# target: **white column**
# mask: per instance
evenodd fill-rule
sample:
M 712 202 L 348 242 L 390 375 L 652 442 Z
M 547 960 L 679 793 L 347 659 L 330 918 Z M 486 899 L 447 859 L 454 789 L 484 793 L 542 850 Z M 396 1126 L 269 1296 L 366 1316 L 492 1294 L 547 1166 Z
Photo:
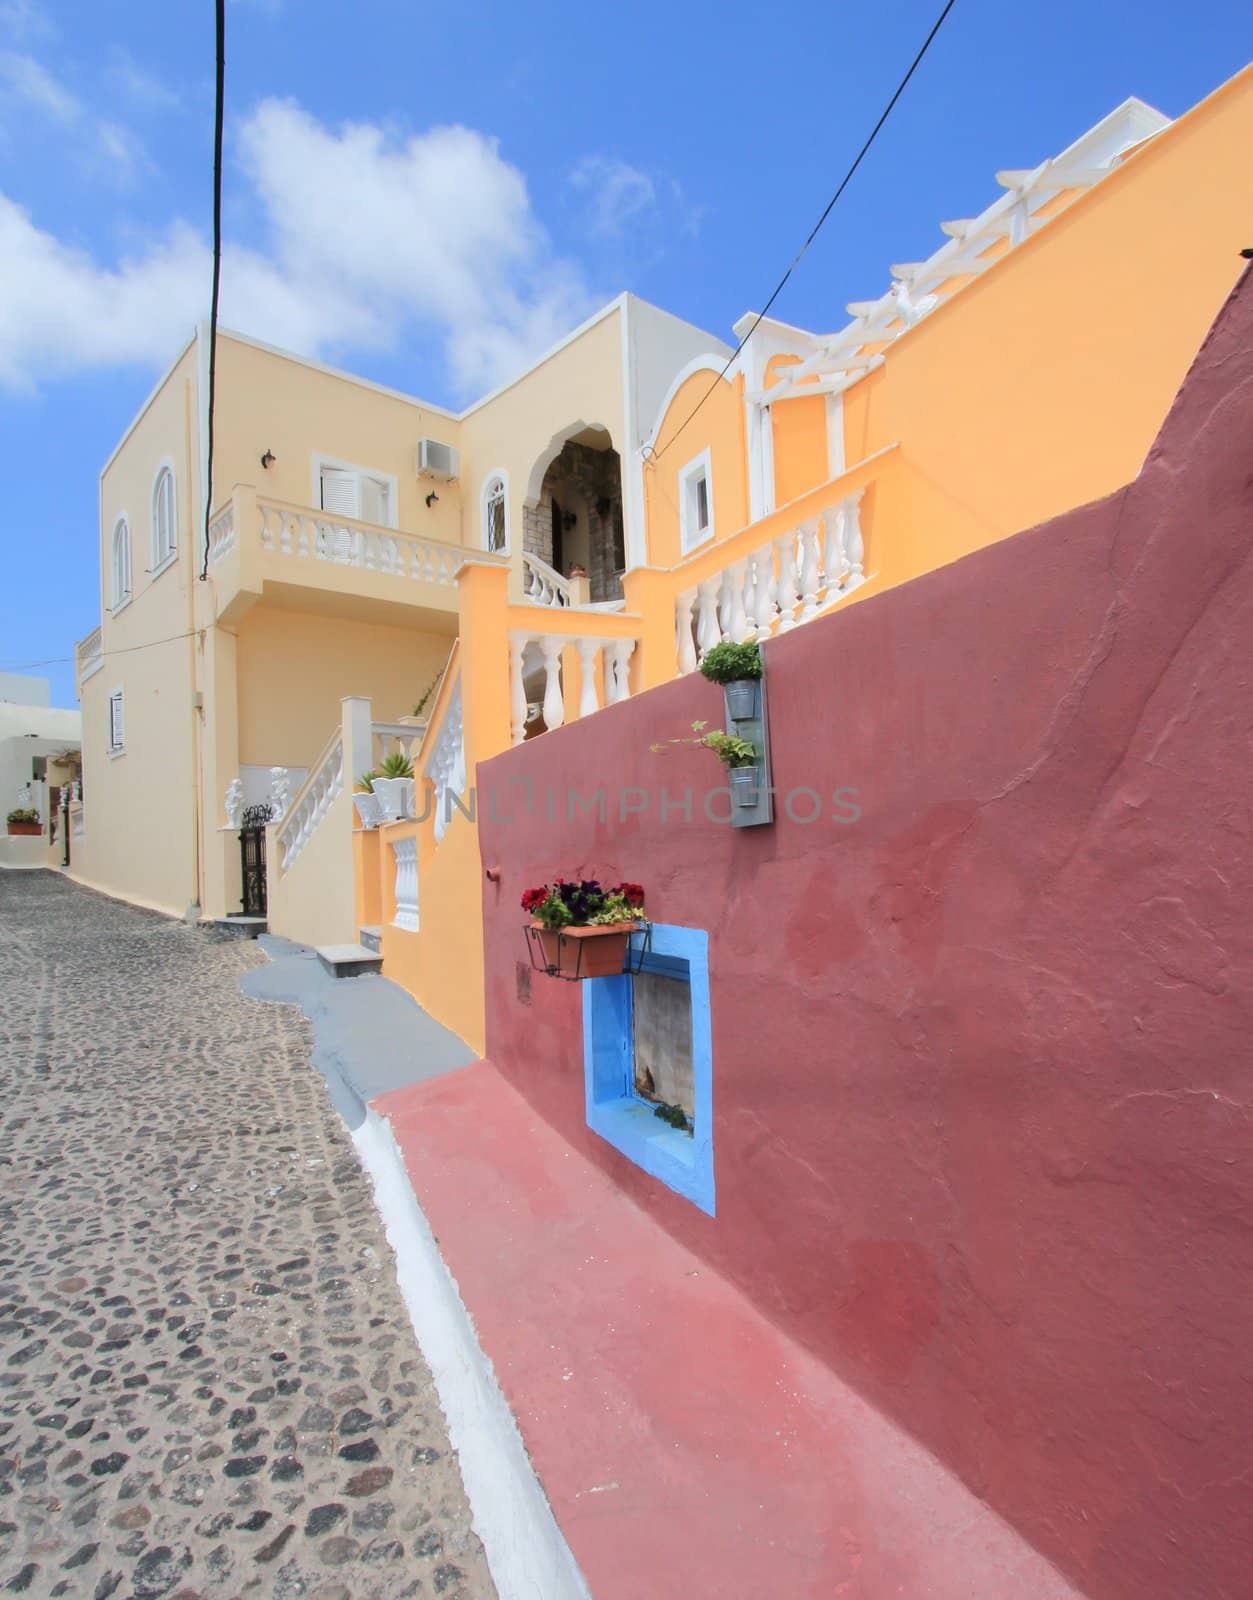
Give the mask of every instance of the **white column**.
M 796 610 L 799 600 L 797 581 L 796 548 L 797 533 L 790 529 L 776 541 L 779 559 L 778 572 L 778 606 L 780 622 L 779 627 L 780 634 L 796 626 Z
M 698 612 L 696 634 L 696 642 L 700 658 L 720 642 L 721 634 L 718 620 L 717 607 L 720 578 L 713 577 L 703 580 L 698 587 Z
M 816 614 L 818 603 L 821 552 L 819 526 L 815 520 L 802 525 L 800 530 L 801 556 L 800 586 L 802 607 L 799 620 L 804 623 Z
M 823 578 L 825 586 L 824 600 L 829 602 L 834 599 L 837 591 L 842 582 L 845 570 L 843 538 L 843 527 L 844 519 L 842 505 L 825 509 L 822 514 L 825 530 L 823 562 Z
M 745 643 L 751 636 L 753 631 L 746 612 L 746 596 L 749 592 L 746 559 L 733 563 L 729 570 L 730 602 L 730 612 L 726 631 L 730 639 L 737 643 Z
M 515 635 L 510 637 L 510 703 L 512 744 L 517 745 L 524 741 L 527 714 L 527 704 L 523 676 L 523 659 L 527 638 Z
M 608 703 L 615 704 L 626 700 L 630 697 L 629 678 L 629 663 L 636 644 L 635 639 L 617 639 L 608 647 L 610 668 L 608 676 Z
M 677 676 L 683 676 L 695 670 L 697 663 L 697 657 L 692 624 L 692 610 L 696 597 L 696 590 L 687 590 L 676 598 L 676 653 L 678 665 Z
M 848 566 L 850 585 L 860 582 L 863 576 L 864 544 L 860 527 L 860 503 L 863 491 L 859 491 L 843 501 L 844 519 L 843 551 Z
M 582 637 L 576 641 L 580 664 L 581 685 L 578 716 L 582 718 L 594 714 L 600 707 L 596 676 L 597 665 L 602 641 L 593 637 Z
M 374 767 L 374 742 L 371 701 L 368 697 L 345 697 L 341 701 L 343 761 L 351 784 Z
M 765 550 L 754 553 L 749 559 L 752 582 L 752 619 L 756 625 L 754 637 L 759 642 L 769 638 L 774 617 L 774 598 L 772 592 L 774 586 L 773 563 L 773 546 L 767 546 Z
M 543 699 L 543 715 L 547 730 L 559 728 L 565 720 L 563 695 L 560 679 L 560 655 L 565 639 L 550 635 L 541 637 L 540 643 L 545 669 L 545 691 Z

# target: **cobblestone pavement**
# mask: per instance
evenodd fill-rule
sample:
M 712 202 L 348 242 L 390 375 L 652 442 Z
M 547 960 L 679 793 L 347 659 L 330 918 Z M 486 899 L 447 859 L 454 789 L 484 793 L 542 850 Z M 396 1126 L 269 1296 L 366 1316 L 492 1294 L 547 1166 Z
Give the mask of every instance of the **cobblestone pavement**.
M 101 898 L 48 873 L 0 873 L 0 1597 L 144 1600 L 250 1596 L 325 1600 L 474 1599 L 495 1595 L 428 1370 L 412 1336 L 384 1235 L 352 1146 L 309 1059 L 310 1032 L 297 1011 L 244 999 L 238 977 L 265 959 L 252 944 L 207 934 Z

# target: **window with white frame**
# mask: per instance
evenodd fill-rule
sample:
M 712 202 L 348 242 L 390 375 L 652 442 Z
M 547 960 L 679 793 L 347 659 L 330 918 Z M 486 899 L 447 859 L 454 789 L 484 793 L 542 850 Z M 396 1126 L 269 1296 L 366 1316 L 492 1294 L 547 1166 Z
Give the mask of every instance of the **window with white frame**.
M 710 451 L 707 449 L 680 470 L 679 479 L 681 548 L 685 554 L 712 537 L 714 533 Z
M 115 613 L 131 599 L 131 557 L 129 528 L 126 518 L 122 515 L 115 524 L 112 539 L 111 564 L 111 608 Z
M 115 755 L 122 753 L 124 749 L 124 691 L 120 688 L 110 693 L 108 700 L 108 754 Z
M 507 487 L 503 475 L 495 474 L 486 481 L 483 493 L 483 533 L 485 550 L 492 553 L 508 553 Z
M 393 477 L 322 457 L 315 457 L 316 504 L 322 509 L 331 513 L 388 527 L 396 527 L 396 481 Z
M 154 575 L 172 561 L 176 550 L 176 520 L 175 483 L 173 470 L 164 463 L 159 469 L 153 486 L 151 516 L 151 562 Z

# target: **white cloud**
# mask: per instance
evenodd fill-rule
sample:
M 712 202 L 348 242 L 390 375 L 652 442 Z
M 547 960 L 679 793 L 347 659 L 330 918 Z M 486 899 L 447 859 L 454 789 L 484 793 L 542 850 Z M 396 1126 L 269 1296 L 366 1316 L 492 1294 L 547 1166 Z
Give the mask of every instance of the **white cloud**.
M 123 187 L 131 186 L 140 172 L 151 167 L 141 140 L 132 131 L 111 120 L 93 118 L 79 98 L 31 56 L 0 51 L 0 114 L 7 108 L 25 115 L 34 112 L 73 135 L 73 160 L 92 177 L 102 176 Z
M 619 160 L 594 155 L 583 158 L 569 175 L 570 184 L 588 193 L 591 226 L 598 233 L 611 237 L 622 236 L 642 214 L 651 211 L 656 205 L 656 189 L 653 179 L 643 171 Z
M 265 219 L 264 249 L 228 247 L 222 266 L 222 323 L 310 355 L 390 345 L 417 331 L 442 338 L 449 375 L 459 394 L 474 395 L 511 375 L 590 311 L 593 302 L 577 265 L 559 257 L 534 215 L 522 174 L 501 157 L 496 141 L 465 127 L 442 127 L 398 142 L 370 123 L 330 130 L 292 102 L 267 101 L 244 122 L 239 143 L 240 165 Z M 84 368 L 131 362 L 154 366 L 168 359 L 207 307 L 210 265 L 205 239 L 185 223 L 175 221 L 143 251 L 111 268 L 41 232 L 23 210 L 0 197 L 0 382 L 14 388 Z
M 126 100 L 141 110 L 166 111 L 177 109 L 181 103 L 179 94 L 167 84 L 141 66 L 129 52 L 121 47 L 115 47 L 110 53 L 107 74 L 108 81 Z
M 44 9 L 32 0 L 0 0 L 0 35 L 5 35 L 15 41 L 53 35 L 56 31 Z
M 12 52 L 0 52 L 0 106 L 7 104 L 24 109 L 32 109 L 64 124 L 75 122 L 82 112 L 81 103 L 31 56 Z

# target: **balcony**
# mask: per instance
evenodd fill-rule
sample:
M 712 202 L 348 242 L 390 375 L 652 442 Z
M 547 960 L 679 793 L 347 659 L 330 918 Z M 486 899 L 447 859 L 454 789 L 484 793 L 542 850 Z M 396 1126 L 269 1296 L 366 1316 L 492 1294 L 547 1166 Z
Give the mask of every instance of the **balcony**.
M 258 600 L 287 608 L 456 634 L 458 608 L 457 572 L 469 554 L 477 562 L 508 567 L 508 560 L 438 540 L 259 496 L 252 487 L 236 485 L 230 499 L 215 514 L 210 524 L 208 570 L 215 583 L 218 619 L 232 622 Z
M 76 644 L 75 651 L 77 685 L 80 696 L 83 684 L 104 666 L 104 661 L 101 627 L 97 626 L 94 630 Z

